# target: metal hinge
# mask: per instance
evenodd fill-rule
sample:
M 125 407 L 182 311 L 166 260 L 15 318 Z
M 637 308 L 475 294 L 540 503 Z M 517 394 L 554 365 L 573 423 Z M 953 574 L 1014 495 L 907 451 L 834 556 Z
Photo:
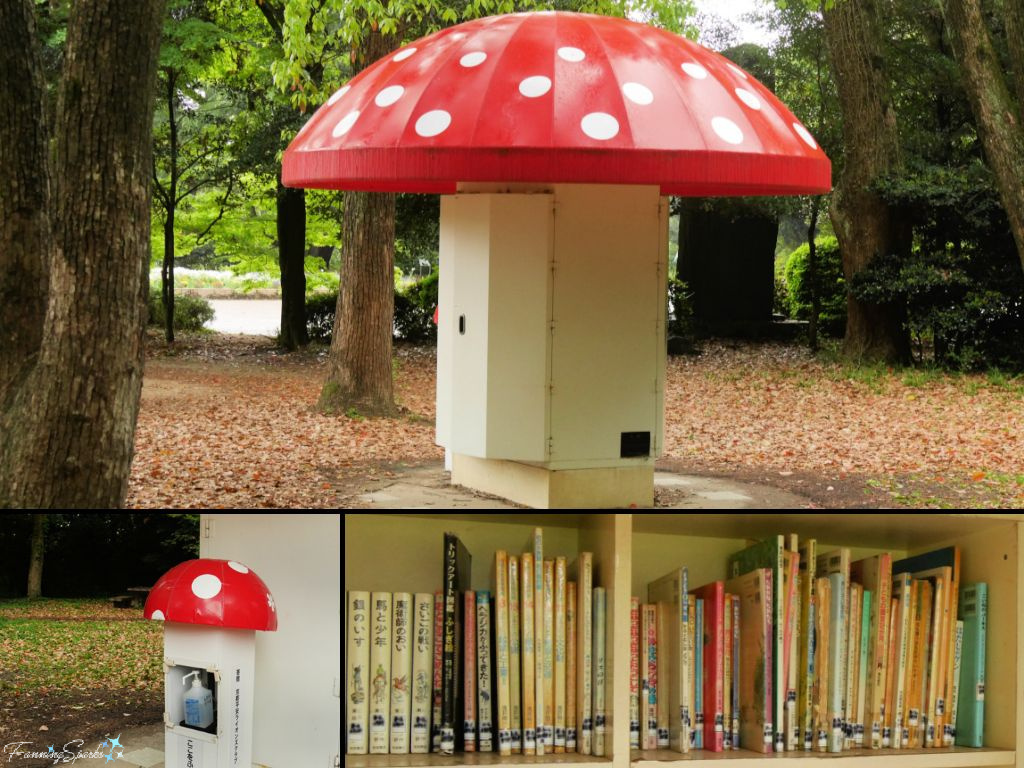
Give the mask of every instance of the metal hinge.
M 203 521 L 203 538 L 208 540 L 211 536 L 211 522 L 208 518 Z

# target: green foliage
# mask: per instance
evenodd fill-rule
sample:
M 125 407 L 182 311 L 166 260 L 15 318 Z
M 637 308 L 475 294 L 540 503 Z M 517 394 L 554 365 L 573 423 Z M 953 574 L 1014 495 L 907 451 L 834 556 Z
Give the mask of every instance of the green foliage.
M 842 336 L 845 330 L 846 316 L 846 293 L 839 247 L 836 237 L 824 237 L 816 240 L 817 291 L 820 303 L 819 329 L 829 335 Z M 805 243 L 790 254 L 785 266 L 785 279 L 789 313 L 791 317 L 806 320 L 811 317 L 811 283 L 808 278 L 809 246 Z
M 307 295 L 306 302 L 306 319 L 308 335 L 311 341 L 330 342 L 332 335 L 338 297 L 338 290 L 332 292 L 322 293 L 311 296 Z
M 188 295 L 175 296 L 174 305 L 174 326 L 175 330 L 194 331 L 200 331 L 205 324 L 214 318 L 214 310 L 208 301 L 200 297 Z M 161 296 L 160 285 L 157 283 L 150 286 L 148 307 L 149 313 L 149 324 L 164 327 L 166 320 L 166 315 Z
M 671 276 L 668 280 L 668 298 L 670 315 L 667 323 L 668 349 L 671 354 L 689 354 L 697 351 L 696 329 L 693 318 L 694 312 L 692 301 L 693 295 L 685 282 Z
M 394 324 L 396 337 L 409 341 L 436 341 L 436 327 L 433 321 L 434 310 L 438 305 L 438 272 L 435 270 L 428 276 L 410 285 L 403 290 L 395 290 Z

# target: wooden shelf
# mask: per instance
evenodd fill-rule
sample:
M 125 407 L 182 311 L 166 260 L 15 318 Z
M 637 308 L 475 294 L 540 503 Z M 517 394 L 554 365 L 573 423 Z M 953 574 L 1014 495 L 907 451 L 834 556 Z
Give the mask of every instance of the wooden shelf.
M 1024 767 L 1017 745 L 1024 743 L 1024 706 L 1019 705 L 1024 677 L 1024 656 L 1020 652 L 1024 627 L 1024 514 L 689 514 L 441 514 L 345 514 L 346 589 L 386 591 L 433 591 L 440 588 L 443 532 L 456 531 L 473 556 L 472 588 L 492 590 L 494 550 L 521 553 L 534 526 L 543 526 L 545 556 L 564 555 L 571 562 L 581 550 L 595 552 L 595 583 L 608 589 L 608 758 L 571 754 L 502 757 L 496 753 L 393 755 L 346 755 L 345 768 L 456 768 L 460 766 L 572 766 L 576 768 L 667 768 L 726 762 L 730 768 L 791 768 L 839 760 L 838 768 L 927 768 Z M 820 547 L 849 546 L 855 558 L 887 550 L 897 558 L 954 543 L 962 548 L 962 583 L 987 581 L 989 588 L 985 743 L 990 747 L 929 750 L 857 750 L 834 754 L 808 752 L 760 754 L 744 750 L 719 753 L 625 750 L 628 741 L 629 595 L 644 595 L 647 583 L 681 564 L 688 567 L 691 587 L 725 577 L 726 556 L 742 548 L 748 540 L 788 532 L 817 539 Z

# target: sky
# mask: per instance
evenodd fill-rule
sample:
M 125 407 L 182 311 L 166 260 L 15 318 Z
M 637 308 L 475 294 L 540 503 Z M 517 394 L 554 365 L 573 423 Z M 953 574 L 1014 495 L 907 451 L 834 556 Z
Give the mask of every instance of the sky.
M 762 0 L 694 0 L 699 13 L 719 16 L 731 22 L 739 29 L 739 42 L 751 42 L 767 46 L 773 39 L 771 33 L 749 22 L 742 20 L 742 16 L 762 9 Z

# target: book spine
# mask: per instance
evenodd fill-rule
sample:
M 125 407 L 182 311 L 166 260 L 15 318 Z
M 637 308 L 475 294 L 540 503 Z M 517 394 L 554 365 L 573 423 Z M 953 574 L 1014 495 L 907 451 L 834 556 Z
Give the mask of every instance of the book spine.
M 534 603 L 534 648 L 535 652 L 534 683 L 536 728 L 535 755 L 543 755 L 547 750 L 547 729 L 551 724 L 546 720 L 545 695 L 545 615 L 543 541 L 541 528 L 535 528 L 532 536 Z
M 956 726 L 955 745 L 980 748 L 983 744 L 985 681 L 985 657 L 987 618 L 987 583 L 978 583 L 965 588 L 959 600 L 965 627 L 963 644 L 960 687 L 961 691 Z
M 555 558 L 554 571 L 554 752 L 563 754 L 566 750 L 566 588 L 566 559 L 562 557 Z
M 830 724 L 828 750 L 831 753 L 841 752 L 843 745 L 843 702 L 845 687 L 844 675 L 846 658 L 847 620 L 844 610 L 847 602 L 845 581 L 841 572 L 829 573 L 831 595 L 830 616 L 830 639 L 831 643 L 829 661 L 829 710 L 828 717 Z
M 657 749 L 657 717 L 658 677 L 657 610 L 656 604 L 643 604 L 642 612 L 643 678 L 642 686 L 643 698 L 642 749 Z
M 430 593 L 415 593 L 414 598 L 414 608 L 412 681 L 411 752 L 417 754 L 429 754 L 431 743 L 430 727 L 432 703 L 434 613 L 434 595 Z
M 740 616 L 740 599 L 738 595 L 732 595 L 733 623 L 733 665 L 732 688 L 732 721 L 731 725 L 732 733 L 732 743 L 733 749 L 740 749 L 740 713 L 741 709 L 740 696 L 741 653 L 740 642 L 741 637 Z
M 631 597 L 630 604 L 630 680 L 629 685 L 630 749 L 640 749 L 640 643 L 640 603 L 638 597 Z
M 895 684 L 898 652 L 899 621 L 898 617 L 899 599 L 894 595 L 890 602 L 887 648 L 887 668 L 885 702 L 885 718 L 883 722 L 882 739 L 882 748 L 890 748 L 893 743 L 893 719 L 896 682 Z
M 462 596 L 457 592 L 458 576 L 457 556 L 458 540 L 454 535 L 445 534 L 444 543 L 444 572 L 443 576 L 444 612 L 442 662 L 442 699 L 439 753 L 446 755 L 453 755 L 456 744 L 456 730 L 462 731 L 462 723 L 455 720 L 461 714 L 458 710 L 459 688 L 459 652 L 462 639 L 460 635 L 461 627 Z
M 774 605 L 774 570 L 770 568 L 761 569 L 764 583 L 764 627 L 765 633 L 763 646 L 764 650 L 764 666 L 763 670 L 764 690 L 763 716 L 764 724 L 762 736 L 764 752 L 770 752 L 774 750 L 774 735 L 777 728 L 774 721 L 775 711 L 775 698 L 772 684 L 774 679 L 774 661 L 773 657 L 775 636 L 774 621 L 775 614 Z
M 536 754 L 536 697 L 534 688 L 535 684 L 535 638 L 534 623 L 535 619 L 533 578 L 534 578 L 533 556 L 532 551 L 522 554 L 521 567 L 521 586 L 520 595 L 522 606 L 521 646 L 522 652 L 522 672 L 521 676 L 523 729 L 522 742 L 524 754 Z
M 941 632 L 945 605 L 947 598 L 946 591 L 948 586 L 944 577 L 940 575 L 934 578 L 932 613 L 930 624 L 929 640 L 930 652 L 928 662 L 928 682 L 925 706 L 925 747 L 933 747 L 935 743 L 937 717 L 936 706 L 938 701 L 941 697 L 939 690 L 940 680 L 939 667 L 941 658 L 940 647 Z
M 726 594 L 725 598 L 723 626 L 723 694 L 723 733 L 722 738 L 723 750 L 732 750 L 731 732 L 732 714 L 731 708 L 732 674 L 732 662 L 733 658 L 732 639 L 733 635 L 732 626 L 731 595 Z
M 412 610 L 412 597 L 410 593 L 398 592 L 393 594 L 392 642 L 390 708 L 390 752 L 394 754 L 408 754 L 410 747 L 410 733 L 409 724 L 411 713 L 410 683 L 412 668 L 412 656 L 410 638 Z
M 672 653 L 670 645 L 670 623 L 675 617 L 669 603 L 659 601 L 656 605 L 657 615 L 657 663 L 658 681 L 656 749 L 667 749 L 670 745 L 669 723 L 671 706 L 672 666 Z
M 944 746 L 950 747 L 954 745 L 956 736 L 956 726 L 959 702 L 964 623 L 962 620 L 957 620 L 955 631 L 953 688 L 952 692 L 949 716 L 944 734 Z
M 543 690 L 544 752 L 550 755 L 554 750 L 554 633 L 554 564 L 552 560 L 548 560 L 543 563 L 542 573 L 543 577 L 544 621 L 543 644 Z
M 697 613 L 696 598 L 690 594 L 685 596 L 687 602 L 690 622 L 688 626 L 687 643 L 689 662 L 687 671 L 688 675 L 687 687 L 688 691 L 688 698 L 690 709 L 687 724 L 689 749 L 696 749 L 696 737 L 695 722 L 697 705 L 696 680 L 696 672 L 698 664 L 696 653 L 696 635 Z
M 478 752 L 493 752 L 492 679 L 491 650 L 491 627 L 490 594 L 486 591 L 479 591 L 476 596 L 477 674 L 477 688 Z
M 922 687 L 927 681 L 927 661 L 926 650 L 928 642 L 931 596 L 931 584 L 925 580 L 919 580 L 914 583 L 916 599 L 912 598 L 913 618 L 911 661 L 908 671 L 909 689 L 907 695 L 907 706 L 908 746 L 912 748 L 923 746 L 921 727 L 923 719 L 923 708 Z
M 387 754 L 389 750 L 389 737 L 388 720 L 390 716 L 391 672 L 391 641 L 392 593 L 374 592 L 371 596 L 371 625 L 372 643 L 370 653 L 370 667 L 373 672 L 372 685 L 372 696 L 370 706 L 370 754 Z
M 694 739 L 696 749 L 704 749 L 704 644 L 703 639 L 705 631 L 704 626 L 705 613 L 704 608 L 704 602 L 703 598 L 697 598 L 695 614 L 696 618 L 694 648 L 695 646 L 695 683 L 694 687 L 695 697 Z
M 951 570 L 951 579 L 949 591 L 949 607 L 946 628 L 946 662 L 944 670 L 945 676 L 945 697 L 941 732 L 937 730 L 936 746 L 940 747 L 945 745 L 945 735 L 946 727 L 950 722 L 950 714 L 949 710 L 952 700 L 953 687 L 955 682 L 954 667 L 956 623 L 958 619 L 959 582 L 960 574 L 960 551 L 958 547 L 953 547 L 954 561 Z
M 800 681 L 799 663 L 800 659 L 801 631 L 801 619 L 800 600 L 802 594 L 800 588 L 801 579 L 799 571 L 795 567 L 796 572 L 792 575 L 793 587 L 793 604 L 791 610 L 791 634 L 790 651 L 788 667 L 787 710 L 788 719 L 787 724 L 787 750 L 794 751 L 801 749 L 802 743 L 802 713 L 799 707 L 798 692 Z
M 565 706 L 566 728 L 566 752 L 575 752 L 577 747 L 576 695 L 577 687 L 577 587 L 575 582 L 568 582 L 566 586 L 566 602 L 565 606 L 566 618 L 566 680 L 565 684 L 566 698 Z
M 774 728 L 774 752 L 785 752 L 785 734 L 784 730 L 786 691 L 785 660 L 785 633 L 788 625 L 785 610 L 785 603 L 787 594 L 785 580 L 785 552 L 784 537 L 780 535 L 773 538 L 774 545 L 773 602 L 775 610 L 773 625 L 775 629 L 775 639 L 773 645 L 773 676 L 772 687 L 774 694 L 773 724 Z
M 594 728 L 593 751 L 595 756 L 604 756 L 606 752 L 606 598 L 605 589 L 601 587 L 594 587 L 594 677 L 593 688 Z
M 501 755 L 512 755 L 510 688 L 509 620 L 508 589 L 508 555 L 504 550 L 497 550 L 495 558 L 495 585 L 494 618 L 496 645 L 495 665 L 497 688 L 496 706 L 497 718 L 497 738 L 498 750 Z
M 675 684 L 679 688 L 678 737 L 673 738 L 673 748 L 682 753 L 688 753 L 690 746 L 689 732 L 690 728 L 692 701 L 689 682 L 691 676 L 692 652 L 689 641 L 692 616 L 689 606 L 688 587 L 688 570 L 682 567 L 676 606 L 679 615 L 677 619 L 679 626 L 678 648 L 679 668 L 676 673 Z M 672 713 L 674 718 L 677 713 Z
M 870 705 L 867 699 L 867 680 L 869 675 L 870 643 L 871 636 L 870 627 L 872 611 L 873 593 L 868 590 L 863 590 L 861 632 L 859 647 L 857 694 L 858 709 L 855 736 L 856 747 L 861 748 L 865 747 L 865 733 Z
M 520 591 L 519 559 L 513 555 L 507 557 L 508 569 L 508 627 L 509 673 L 510 723 L 510 737 L 511 753 L 518 754 L 522 752 L 522 703 L 520 682 L 521 674 L 521 656 L 520 623 L 521 610 L 519 597 Z
M 441 746 L 443 656 L 444 640 L 444 597 L 443 592 L 437 590 L 434 594 L 434 624 L 433 669 L 433 707 L 431 729 L 432 740 L 431 747 L 432 752 L 440 752 Z
M 593 613 L 592 609 L 593 593 L 593 566 L 592 553 L 584 552 L 579 554 L 578 568 L 577 623 L 578 632 L 577 675 L 577 714 L 579 749 L 580 754 L 588 755 L 592 754 L 593 726 L 592 694 L 593 672 Z
M 868 679 L 869 721 L 867 725 L 870 735 L 870 745 L 872 749 L 882 748 L 882 730 L 885 714 L 885 696 L 888 661 L 887 651 L 890 603 L 891 599 L 891 555 L 884 553 L 877 557 L 873 564 L 875 571 L 874 582 L 877 592 L 874 599 L 875 607 L 872 612 L 872 618 L 870 630 L 872 640 L 871 659 L 871 668 Z
M 859 657 L 857 645 L 859 641 L 859 623 L 861 615 L 860 585 L 850 584 L 848 602 L 846 652 L 844 663 L 846 671 L 844 683 L 844 707 L 843 718 L 844 740 L 844 749 L 852 749 L 854 740 L 854 716 L 856 681 L 856 662 Z
M 892 742 L 893 747 L 899 749 L 904 747 L 904 730 L 906 726 L 906 675 L 911 647 L 912 614 L 911 597 L 912 580 L 901 576 L 899 616 L 899 628 L 897 665 L 894 698 L 894 710 Z
M 367 734 L 369 711 L 369 702 L 365 688 L 370 661 L 370 625 L 369 616 L 370 594 L 364 591 L 349 591 L 348 596 L 347 702 L 347 754 L 368 754 Z
M 801 735 L 802 747 L 806 752 L 813 748 L 815 739 L 813 711 L 813 694 L 816 670 L 814 660 L 815 611 L 816 601 L 815 590 L 816 568 L 816 539 L 807 539 L 800 551 L 801 628 L 800 639 L 800 668 L 801 682 L 798 692 L 798 703 L 801 716 Z
M 816 578 L 816 605 L 815 684 L 816 691 L 815 700 L 815 751 L 826 752 L 828 747 L 828 735 L 831 727 L 828 710 L 829 704 L 829 678 L 830 638 L 831 584 L 827 575 Z
M 784 559 L 786 570 L 784 582 L 786 591 L 785 606 L 784 660 L 783 664 L 785 688 L 783 729 L 785 742 L 784 747 L 787 751 L 796 750 L 798 742 L 798 729 L 796 723 L 797 708 L 796 677 L 796 662 L 798 646 L 797 634 L 798 628 L 798 610 L 799 554 L 787 549 Z
M 464 751 L 474 753 L 477 749 L 477 714 L 476 716 L 477 700 L 476 686 L 477 682 L 476 651 L 477 634 L 476 629 L 476 594 L 472 591 L 466 591 L 463 596 L 464 602 L 463 642 L 464 658 L 463 681 L 464 718 L 462 723 Z

